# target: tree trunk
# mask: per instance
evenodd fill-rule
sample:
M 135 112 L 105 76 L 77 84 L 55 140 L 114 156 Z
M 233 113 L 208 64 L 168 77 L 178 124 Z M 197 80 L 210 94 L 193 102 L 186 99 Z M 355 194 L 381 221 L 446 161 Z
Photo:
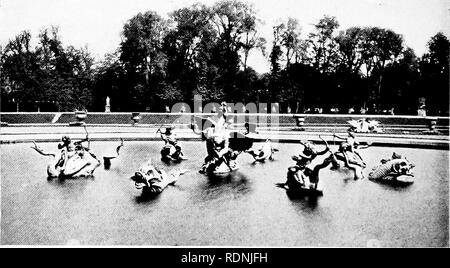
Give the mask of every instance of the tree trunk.
M 379 105 L 381 102 L 381 87 L 382 79 L 382 75 L 381 73 L 379 78 L 378 85 L 378 94 L 377 94 Z
M 247 64 L 248 54 L 250 52 L 246 51 L 244 57 L 244 75 L 246 75 Z

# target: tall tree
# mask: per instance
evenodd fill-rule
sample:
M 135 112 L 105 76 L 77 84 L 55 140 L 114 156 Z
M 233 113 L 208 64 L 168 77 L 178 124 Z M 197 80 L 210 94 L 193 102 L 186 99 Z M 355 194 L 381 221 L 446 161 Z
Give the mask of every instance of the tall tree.
M 243 36 L 240 42 L 240 46 L 243 51 L 244 59 L 242 63 L 244 72 L 246 71 L 248 58 L 251 50 L 256 48 L 260 50 L 264 57 L 266 53 L 265 48 L 266 43 L 266 39 L 260 36 L 257 30 L 257 27 L 262 24 L 261 20 L 256 18 L 256 13 L 251 7 L 248 12 L 244 15 L 242 28 Z
M 428 52 L 424 54 L 419 63 L 420 76 L 420 80 L 419 82 L 422 89 L 421 96 L 426 98 L 426 102 L 427 110 L 432 114 L 437 114 L 448 115 L 449 97 L 449 53 L 450 41 L 443 33 L 439 32 L 431 38 L 427 45 L 428 47 Z
M 342 71 L 349 73 L 356 74 L 360 72 L 363 62 L 361 53 L 362 49 L 363 38 L 362 29 L 359 27 L 352 27 L 344 31 L 340 31 L 339 35 L 336 37 L 336 41 L 339 47 L 339 64 L 338 68 Z
M 381 93 L 383 85 L 383 76 L 385 68 L 387 64 L 397 62 L 403 50 L 403 40 L 402 36 L 388 29 L 384 29 L 377 27 L 367 27 L 363 29 L 363 39 L 361 55 L 366 71 L 366 75 L 371 83 L 372 84 L 371 93 L 371 98 L 370 102 L 373 102 L 372 106 L 376 106 L 375 103 L 380 103 Z
M 164 51 L 168 57 L 167 74 L 168 82 L 173 85 L 169 89 L 178 91 L 187 102 L 193 100 L 193 94 L 198 87 L 208 87 L 207 72 L 211 57 L 210 52 L 216 37 L 215 38 L 211 23 L 212 10 L 204 5 L 195 4 L 189 7 L 176 10 L 170 14 L 170 18 L 174 22 L 175 26 L 167 35 L 164 42 Z M 174 97 L 178 95 L 173 91 L 170 96 Z
M 305 57 L 306 50 L 305 43 L 300 38 L 301 30 L 297 19 L 292 18 L 288 18 L 287 25 L 283 28 L 285 29 L 282 35 L 282 43 L 285 49 L 286 65 L 288 68 L 293 58 L 296 63 L 301 59 Z
M 128 79 L 128 85 L 129 89 L 132 93 L 130 97 L 130 109 L 138 107 L 146 109 L 153 105 L 157 105 L 155 95 L 156 92 L 160 89 L 161 83 L 164 79 L 167 59 L 162 50 L 163 40 L 167 32 L 168 23 L 155 12 L 151 11 L 138 14 L 129 20 L 124 26 L 122 36 L 123 39 L 120 46 L 120 58 L 124 65 Z
M 29 31 L 24 31 L 18 35 L 7 43 L 3 52 L 2 61 L 2 73 L 3 79 L 1 79 L 7 83 L 3 86 L 7 88 L 9 93 L 8 96 L 10 100 L 14 99 L 14 101 L 17 105 L 17 110 L 26 109 L 31 109 L 26 105 L 35 105 L 30 102 L 40 101 L 44 98 L 43 94 L 39 86 L 38 75 L 39 68 L 36 55 L 31 46 L 31 35 Z
M 95 71 L 94 89 L 93 96 L 93 104 L 96 110 L 100 111 L 104 111 L 106 98 L 109 97 L 110 101 L 111 111 L 116 112 L 126 110 L 126 105 L 123 101 L 127 99 L 127 94 L 123 92 L 124 84 L 125 71 L 119 59 L 119 52 L 117 51 L 113 53 L 106 54 L 103 60 L 99 62 Z
M 371 75 L 373 71 L 381 72 L 385 66 L 389 63 L 395 62 L 399 57 L 403 49 L 403 40 L 402 36 L 388 29 L 384 29 L 376 27 L 365 27 L 362 32 L 364 40 L 362 46 L 362 58 L 364 62 L 367 76 Z
M 418 74 L 418 60 L 414 52 L 411 48 L 405 48 L 402 53 L 398 61 L 390 63 L 386 66 L 384 73 L 384 85 L 380 100 L 383 109 L 388 109 L 395 108 L 395 114 L 408 114 L 415 113 L 417 108 L 417 103 L 419 96 L 417 89 Z
M 282 48 L 282 40 L 283 42 L 282 36 L 285 28 L 285 24 L 280 24 L 273 27 L 273 40 L 272 49 L 269 57 L 271 69 L 269 87 L 270 95 L 273 101 L 277 99 L 280 91 L 280 86 L 282 67 L 281 62 L 283 53 Z
M 314 67 L 321 73 L 328 73 L 334 71 L 336 59 L 337 59 L 337 44 L 334 37 L 335 30 L 340 26 L 335 17 L 328 16 L 324 16 L 318 23 L 314 25 L 314 32 L 310 33 L 308 39 L 310 46 L 312 50 L 311 56 L 311 60 Z
M 339 107 L 342 110 L 346 110 L 350 108 L 357 109 L 364 105 L 369 94 L 363 85 L 362 86 L 361 68 L 363 64 L 362 53 L 364 37 L 362 28 L 358 27 L 351 27 L 347 29 L 339 32 L 335 39 L 338 45 L 338 60 L 336 72 L 336 80 L 338 93 Z
M 58 109 L 63 110 L 86 109 L 91 108 L 92 102 L 92 97 L 94 73 L 93 66 L 94 61 L 87 48 L 76 49 L 72 45 L 64 48 L 59 35 L 59 28 L 53 26 L 48 29 L 43 29 L 39 35 L 39 46 L 36 48 L 36 52 L 40 68 L 40 85 L 44 90 L 46 99 L 57 103 Z
M 240 57 L 239 53 L 247 37 L 250 37 L 256 30 L 256 13 L 252 5 L 236 0 L 224 0 L 216 3 L 213 7 L 214 16 L 211 21 L 215 26 L 218 38 L 213 54 L 213 60 L 219 71 L 220 76 L 217 81 L 217 85 L 224 93 L 229 100 L 239 100 L 239 92 L 234 82 L 240 66 Z M 248 52 L 250 48 L 248 47 L 243 50 Z

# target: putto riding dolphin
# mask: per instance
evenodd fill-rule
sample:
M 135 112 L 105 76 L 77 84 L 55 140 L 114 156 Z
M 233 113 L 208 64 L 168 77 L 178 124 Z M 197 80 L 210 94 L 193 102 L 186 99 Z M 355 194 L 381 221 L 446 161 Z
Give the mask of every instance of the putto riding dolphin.
M 69 136 L 63 136 L 60 143 L 57 146 L 60 151 L 58 158 L 56 153 L 49 153 L 45 152 L 33 141 L 34 146 L 32 148 L 40 154 L 46 156 L 52 156 L 53 160 L 47 165 L 47 172 L 48 178 L 59 178 L 63 179 L 68 178 L 87 177 L 92 176 L 97 167 L 101 165 L 100 160 L 94 155 L 90 149 L 90 140 L 85 126 L 86 137 L 79 141 L 73 142 Z M 121 139 L 121 143 L 116 149 L 116 155 L 107 155 L 103 156 L 105 169 L 109 169 L 111 165 L 111 159 L 117 158 L 119 156 L 120 148 L 123 147 L 123 139 Z M 83 146 L 84 141 L 88 143 L 87 146 Z
M 150 159 L 139 167 L 139 168 L 135 173 L 130 179 L 135 182 L 136 189 L 142 189 L 143 193 L 155 194 L 159 194 L 169 185 L 174 185 L 180 176 L 190 170 L 186 170 L 188 169 L 175 170 L 167 172 L 153 164 L 152 160 Z
M 262 145 L 260 149 L 251 149 L 246 152 L 252 155 L 255 161 L 263 162 L 268 159 L 270 160 L 274 160 L 274 153 L 279 151 L 278 150 L 278 149 L 274 147 L 270 139 L 267 139 L 265 143 Z

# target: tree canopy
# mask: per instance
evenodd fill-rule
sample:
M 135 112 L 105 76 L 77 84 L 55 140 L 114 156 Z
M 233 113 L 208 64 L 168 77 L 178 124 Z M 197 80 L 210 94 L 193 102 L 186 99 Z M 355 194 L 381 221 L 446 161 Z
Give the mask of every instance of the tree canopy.
M 39 32 L 37 46 L 32 47 L 32 37 L 29 31 L 23 31 L 0 48 L 0 83 L 2 98 L 2 111 L 69 111 L 80 109 L 103 111 L 106 97 L 110 97 L 112 111 L 160 111 L 177 102 L 191 103 L 196 95 L 201 95 L 205 102 L 217 102 L 221 100 L 232 102 L 280 102 L 282 112 L 312 112 L 320 108 L 326 112 L 337 111 L 347 113 L 349 109 L 377 113 L 394 108 L 397 114 L 416 114 L 420 98 L 425 99 L 429 114 L 448 115 L 449 73 L 449 39 L 442 33 L 437 33 L 427 42 L 428 52 L 418 57 L 411 48 L 405 46 L 403 36 L 388 28 L 355 26 L 342 30 L 336 17 L 325 15 L 314 24 L 311 33 L 304 33 L 298 19 L 286 18 L 273 27 L 272 43 L 268 44 L 265 37 L 258 31 L 263 23 L 252 4 L 237 0 L 221 0 L 212 5 L 196 4 L 171 11 L 166 18 L 153 11 L 140 12 L 123 24 L 122 40 L 115 51 L 96 62 L 87 49 L 63 45 L 57 26 L 52 26 Z M 270 65 L 270 71 L 261 75 L 248 65 L 250 53 L 261 53 Z

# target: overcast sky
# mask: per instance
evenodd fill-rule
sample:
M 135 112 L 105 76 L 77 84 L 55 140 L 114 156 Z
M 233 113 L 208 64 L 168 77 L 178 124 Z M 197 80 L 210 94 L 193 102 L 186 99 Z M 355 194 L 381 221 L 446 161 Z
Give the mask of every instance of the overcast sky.
M 3 46 L 23 30 L 30 30 L 35 41 L 40 30 L 51 25 L 59 26 L 62 39 L 64 46 L 87 47 L 96 59 L 102 59 L 104 54 L 112 52 L 120 45 L 120 33 L 125 22 L 138 13 L 152 10 L 165 17 L 171 11 L 199 2 L 212 5 L 216 0 L 37 0 L 0 0 L 0 44 Z M 311 30 L 311 25 L 315 23 L 325 15 L 336 16 L 340 25 L 339 30 L 343 30 L 353 26 L 377 26 L 391 29 L 398 33 L 403 35 L 406 45 L 414 49 L 417 55 L 421 56 L 426 50 L 426 44 L 433 35 L 440 31 L 450 37 L 450 0 L 310 0 L 258 0 L 248 2 L 253 3 L 259 16 L 265 23 L 260 30 L 262 36 L 271 42 L 272 26 L 284 19 L 291 17 L 298 19 L 303 30 L 302 34 L 304 38 Z M 255 52 L 249 60 L 249 64 L 259 72 L 267 71 L 269 67 L 267 60 Z

